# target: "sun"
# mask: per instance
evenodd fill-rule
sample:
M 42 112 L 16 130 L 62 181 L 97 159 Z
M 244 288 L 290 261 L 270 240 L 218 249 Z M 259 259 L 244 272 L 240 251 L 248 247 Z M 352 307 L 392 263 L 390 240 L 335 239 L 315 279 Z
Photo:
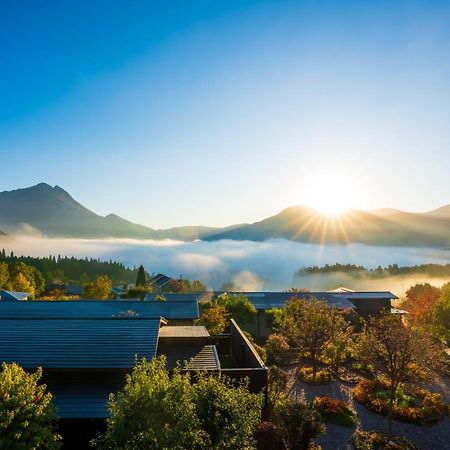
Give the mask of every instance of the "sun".
M 313 208 L 322 214 L 326 215 L 335 216 L 343 214 L 353 208 L 357 207 L 359 201 L 360 190 L 355 182 L 345 176 L 347 175 L 331 174 L 323 174 L 311 179 L 306 190 L 305 195 L 307 205 Z

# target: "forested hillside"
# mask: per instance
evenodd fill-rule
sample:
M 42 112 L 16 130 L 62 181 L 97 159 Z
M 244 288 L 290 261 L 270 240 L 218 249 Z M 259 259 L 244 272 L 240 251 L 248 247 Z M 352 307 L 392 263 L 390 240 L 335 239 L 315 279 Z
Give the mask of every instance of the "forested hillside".
M 102 261 L 98 259 L 79 259 L 72 257 L 51 256 L 47 257 L 16 256 L 12 253 L 8 256 L 4 249 L 0 253 L 0 261 L 12 266 L 18 263 L 22 263 L 35 268 L 41 273 L 46 282 L 70 282 L 82 284 L 93 280 L 99 275 L 107 275 L 114 284 L 134 283 L 136 279 L 137 270 L 125 267 L 122 263 L 110 261 Z

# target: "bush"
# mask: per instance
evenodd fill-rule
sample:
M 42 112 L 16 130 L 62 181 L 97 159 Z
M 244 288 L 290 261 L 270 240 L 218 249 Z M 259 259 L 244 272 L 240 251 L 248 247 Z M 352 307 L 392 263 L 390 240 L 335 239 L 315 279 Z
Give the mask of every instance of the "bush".
M 262 421 L 256 430 L 254 436 L 256 440 L 257 444 L 257 450 L 285 450 L 285 446 L 282 434 L 280 430 L 272 422 L 266 421 Z
M 449 406 L 442 400 L 442 396 L 437 393 L 433 393 L 424 389 L 412 388 L 407 392 L 399 387 L 393 410 L 394 417 L 403 421 L 421 424 L 432 423 L 440 420 L 449 414 Z M 375 412 L 386 416 L 388 413 L 388 392 L 389 386 L 387 382 L 381 379 L 362 381 L 353 389 L 353 398 L 358 402 Z
M 293 402 L 287 402 L 278 408 L 276 415 L 276 419 L 278 424 L 283 431 L 284 439 L 289 449 L 296 450 L 307 450 L 310 446 L 311 440 L 318 437 L 324 433 L 325 427 L 321 415 L 313 408 L 309 405 L 303 403 Z
M 106 422 L 107 428 L 105 433 L 93 442 L 94 446 L 106 449 L 125 449 L 130 450 L 153 449 L 169 449 L 173 450 L 192 449 L 221 449 L 236 450 L 254 448 L 253 431 L 260 420 L 261 408 L 261 396 L 249 393 L 246 385 L 234 383 L 226 378 L 199 374 L 196 383 L 191 383 L 190 373 L 174 370 L 170 375 L 166 368 L 164 357 L 157 357 L 148 362 L 144 360 L 134 368 L 132 374 L 128 376 L 125 387 L 116 396 L 112 395 L 109 403 L 110 417 Z
M 315 380 L 313 374 L 313 367 L 303 367 L 298 370 L 298 375 L 303 382 L 314 384 L 326 384 L 332 382 L 332 374 L 326 369 L 321 370 L 317 371 Z
M 316 397 L 312 403 L 315 408 L 322 416 L 324 420 L 334 423 L 347 426 L 354 426 L 357 422 L 357 417 L 355 413 L 350 408 L 348 402 L 327 397 Z
M 270 366 L 268 373 L 268 384 L 267 389 L 268 405 L 268 412 L 269 416 L 272 416 L 279 406 L 285 403 L 287 400 L 286 392 L 288 379 L 287 374 L 281 369 L 275 366 Z
M 55 431 L 54 423 L 56 418 L 51 394 L 46 392 L 46 385 L 38 385 L 43 370 L 39 369 L 34 373 L 29 374 L 16 364 L 9 364 L 3 363 L 0 375 L 0 449 L 7 449 L 23 450 L 32 449 L 46 449 L 51 450 L 60 448 L 60 437 Z
M 280 334 L 275 333 L 270 335 L 266 343 L 265 347 L 267 356 L 267 360 L 268 364 L 280 364 L 284 361 L 284 357 L 289 350 L 289 345 L 286 337 Z
M 403 437 L 397 437 L 389 440 L 386 435 L 374 431 L 368 432 L 369 431 L 356 430 L 352 438 L 352 442 L 354 450 L 417 450 L 417 447 L 405 438 Z

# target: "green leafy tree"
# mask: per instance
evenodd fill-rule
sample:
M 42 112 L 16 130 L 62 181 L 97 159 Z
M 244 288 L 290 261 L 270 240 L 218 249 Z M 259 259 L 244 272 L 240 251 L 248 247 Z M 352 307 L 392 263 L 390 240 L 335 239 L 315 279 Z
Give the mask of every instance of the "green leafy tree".
M 5 262 L 0 262 L 0 289 L 8 289 L 9 285 L 9 271 L 8 264 Z
M 25 292 L 30 292 L 32 295 L 39 294 L 45 290 L 45 280 L 39 270 L 34 267 L 24 263 L 25 262 L 17 262 L 9 265 L 9 288 L 13 290 Z
M 22 273 L 19 272 L 12 278 L 11 283 L 11 289 L 21 292 L 27 292 L 33 295 L 34 295 L 35 291 L 34 287 L 27 277 Z
M 389 381 L 388 420 L 388 436 L 392 437 L 393 417 L 393 410 L 398 388 L 401 383 L 407 382 L 414 383 L 418 381 L 425 375 L 432 376 L 441 368 L 442 356 L 442 349 L 424 332 L 404 323 L 399 315 L 385 313 L 379 317 L 370 319 L 366 324 L 357 344 L 356 350 L 357 357 L 366 364 L 370 364 L 375 374 L 384 376 Z
M 38 385 L 42 372 L 40 368 L 34 374 L 29 374 L 16 364 L 2 363 L 0 377 L 0 448 L 15 450 L 41 449 L 52 450 L 60 448 L 60 437 L 55 431 L 55 411 L 52 401 L 52 395 L 46 391 L 45 385 Z
M 433 312 L 434 318 L 434 327 L 437 335 L 444 339 L 447 343 L 447 346 L 450 342 L 450 282 L 445 284 L 441 288 L 441 294 Z
M 207 440 L 205 449 L 227 450 L 255 449 L 255 444 L 253 433 L 261 418 L 261 396 L 249 393 L 246 385 L 233 383 L 225 377 L 220 378 L 208 375 L 201 375 L 197 383 L 193 385 L 194 397 L 197 416 L 200 420 L 201 428 L 206 432 Z
M 269 367 L 268 376 L 268 412 L 270 417 L 274 418 L 275 413 L 279 407 L 283 405 L 287 400 L 287 395 L 286 395 L 288 379 L 286 372 L 275 366 Z
M 147 449 L 199 449 L 226 449 L 233 450 L 253 448 L 252 431 L 260 419 L 261 405 L 260 396 L 249 393 L 244 385 L 235 386 L 221 378 L 199 374 L 197 383 L 192 383 L 189 373 L 175 369 L 170 376 L 165 366 L 165 357 L 158 357 L 149 362 L 143 361 L 136 365 L 131 375 L 127 376 L 126 384 L 123 390 L 110 398 L 109 407 L 111 415 L 107 422 L 107 431 L 93 443 L 99 448 L 136 450 Z
M 211 305 L 204 306 L 202 310 L 201 317 L 197 320 L 196 324 L 205 326 L 208 330 L 211 335 L 215 335 L 223 333 L 226 327 L 228 318 L 228 314 L 225 308 L 217 304 L 209 304 Z
M 100 275 L 102 276 L 97 276 L 94 282 L 88 283 L 84 286 L 84 297 L 91 299 L 106 299 L 110 297 L 112 283 L 110 279 L 107 275 Z
M 318 360 L 323 356 L 325 351 L 332 343 L 337 334 L 344 331 L 348 325 L 342 314 L 335 308 L 328 307 L 326 302 L 313 299 L 308 301 L 292 298 L 286 306 L 278 319 L 279 332 L 287 338 L 291 348 L 297 348 L 303 356 L 311 359 L 313 370 L 313 379 L 316 380 L 317 366 Z
M 225 308 L 229 316 L 235 320 L 239 324 L 246 323 L 250 323 L 254 319 L 256 314 L 256 310 L 253 304 L 249 300 L 246 296 L 242 295 L 235 295 L 223 294 L 218 296 L 216 300 L 217 304 Z
M 146 282 L 147 282 L 147 278 L 144 267 L 141 264 L 138 269 L 136 281 L 136 286 L 139 287 L 145 286 Z
M 317 438 L 325 432 L 325 427 L 321 415 L 311 406 L 307 404 L 298 402 L 290 402 L 288 401 L 278 407 L 276 422 L 283 431 L 286 447 L 290 450 L 309 450 L 312 439 Z

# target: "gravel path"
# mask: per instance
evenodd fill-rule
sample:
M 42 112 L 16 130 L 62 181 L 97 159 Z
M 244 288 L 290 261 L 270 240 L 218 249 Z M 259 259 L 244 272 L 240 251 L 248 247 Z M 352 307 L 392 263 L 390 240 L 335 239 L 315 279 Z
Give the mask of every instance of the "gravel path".
M 352 400 L 351 395 L 352 385 L 346 384 L 336 381 L 328 385 L 320 386 L 314 386 L 294 379 L 293 373 L 296 369 L 289 369 L 291 382 L 289 395 L 294 399 L 301 400 L 311 400 L 317 396 L 325 396 L 348 401 L 356 411 L 363 430 L 386 432 L 387 422 L 385 417 L 374 413 Z M 403 435 L 413 442 L 422 450 L 450 450 L 450 417 L 436 424 L 423 426 L 394 420 L 394 434 Z M 346 450 L 351 448 L 350 443 L 354 428 L 326 423 L 327 432 L 315 442 L 321 445 L 323 450 Z M 442 393 L 446 401 L 450 401 L 450 392 L 448 380 L 432 387 L 432 389 Z

